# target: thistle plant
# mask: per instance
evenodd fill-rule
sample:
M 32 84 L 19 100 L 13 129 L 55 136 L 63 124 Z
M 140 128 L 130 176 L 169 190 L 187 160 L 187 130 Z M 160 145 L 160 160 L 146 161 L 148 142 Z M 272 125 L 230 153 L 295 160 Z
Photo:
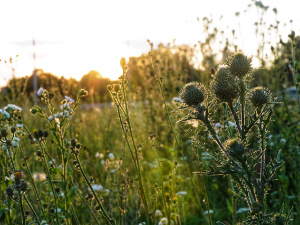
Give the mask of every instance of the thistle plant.
M 290 214 L 284 215 L 282 211 L 278 214 L 268 213 L 266 202 L 266 198 L 270 189 L 270 184 L 274 178 L 276 171 L 282 164 L 280 160 L 280 149 L 276 159 L 271 160 L 266 164 L 265 157 L 266 146 L 265 141 L 268 126 L 272 119 L 272 108 L 273 104 L 271 92 L 267 88 L 257 87 L 252 89 L 248 88 L 251 82 L 253 69 L 251 65 L 251 59 L 246 57 L 243 53 L 239 52 L 230 56 L 227 61 L 227 65 L 218 66 L 208 92 L 201 84 L 194 82 L 184 85 L 179 95 L 183 101 L 182 105 L 175 110 L 188 110 L 186 115 L 179 121 L 181 123 L 190 120 L 196 120 L 200 121 L 200 127 L 204 127 L 218 146 L 212 156 L 216 163 L 213 165 L 207 165 L 209 169 L 204 172 L 195 172 L 195 174 L 215 176 L 216 175 L 229 175 L 232 182 L 235 184 L 233 192 L 240 193 L 250 209 L 250 214 L 244 224 L 289 224 Z M 213 111 L 223 106 L 223 102 L 230 110 L 238 132 L 232 134 L 230 139 L 222 141 L 218 135 L 219 130 L 214 125 Z M 256 149 L 252 147 L 250 133 L 255 133 L 255 128 L 258 130 L 260 142 L 260 149 Z M 231 132 L 228 128 L 225 132 Z M 237 222 L 233 220 L 233 225 Z M 221 221 L 217 224 L 223 224 Z

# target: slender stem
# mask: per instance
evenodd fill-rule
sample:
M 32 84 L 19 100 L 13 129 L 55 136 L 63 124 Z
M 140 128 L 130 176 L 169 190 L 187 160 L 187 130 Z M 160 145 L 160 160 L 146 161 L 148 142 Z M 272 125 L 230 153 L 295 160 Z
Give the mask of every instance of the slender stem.
M 75 211 L 72 205 L 71 206 L 71 210 L 76 221 L 77 225 L 80 225 L 80 223 Z
M 20 206 L 22 217 L 22 224 L 25 225 L 26 223 L 26 219 L 24 210 L 23 205 L 23 197 L 20 190 L 18 190 L 19 195 L 20 199 Z
M 83 169 L 81 165 L 80 161 L 78 157 L 79 156 L 75 154 L 75 157 L 78 163 L 80 171 L 88 185 L 94 196 L 105 218 L 109 224 L 113 224 L 114 223 L 112 219 L 111 219 L 107 213 L 98 197 L 95 192 L 92 186 Z
M 41 211 L 43 215 L 43 218 L 46 219 L 46 218 L 43 206 L 42 207 L 41 199 L 37 190 L 37 189 L 36 185 L 32 176 L 32 174 L 27 163 L 27 160 L 24 153 L 23 148 L 19 148 L 21 149 L 21 151 L 24 161 L 27 171 L 29 175 L 29 177 L 31 181 L 31 183 L 33 187 L 33 189 L 37 198 L 38 203 Z M 27 199 L 26 195 L 25 197 L 25 201 Z
M 265 130 L 262 126 L 262 121 L 260 121 L 259 126 L 260 133 L 261 137 L 261 151 L 262 155 L 261 155 L 260 176 L 260 184 L 261 192 L 259 198 L 260 204 L 263 205 L 264 189 L 264 173 L 265 161 L 264 144 L 265 134 Z M 264 208 L 262 212 L 264 215 Z
M 31 204 L 26 195 L 24 193 L 24 198 L 27 204 L 31 210 L 31 211 L 36 219 L 37 219 L 38 223 L 40 223 L 39 216 L 38 218 L 37 214 Z
M 228 105 L 231 112 L 234 118 L 235 122 L 237 126 L 237 127 L 240 137 L 242 137 L 242 130 L 240 125 L 239 120 L 235 111 L 233 107 L 232 102 L 228 102 Z M 243 124 L 243 121 L 242 122 Z

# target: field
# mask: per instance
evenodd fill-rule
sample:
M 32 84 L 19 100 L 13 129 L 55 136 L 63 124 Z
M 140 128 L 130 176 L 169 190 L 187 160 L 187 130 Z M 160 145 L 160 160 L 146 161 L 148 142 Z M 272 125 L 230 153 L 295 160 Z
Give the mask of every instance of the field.
M 158 224 L 191 225 L 195 224 L 218 225 L 258 224 L 295 225 L 300 224 L 300 146 L 299 142 L 300 118 L 300 103 L 299 96 L 300 68 L 298 63 L 300 56 L 300 38 L 292 31 L 286 44 L 282 41 L 271 47 L 271 56 L 265 60 L 265 41 L 261 42 L 257 56 L 262 67 L 254 68 L 250 57 L 239 51 L 233 43 L 228 43 L 219 51 L 223 53 L 222 61 L 216 61 L 216 55 L 209 50 L 220 33 L 216 30 L 212 37 L 207 30 L 207 41 L 193 47 L 172 45 L 155 47 L 149 39 L 149 54 L 130 58 L 128 63 L 124 57 L 120 61 L 123 73 L 118 80 L 110 82 L 101 96 L 93 89 L 71 80 L 63 81 L 61 87 L 46 83 L 47 74 L 43 74 L 45 85 L 37 91 L 38 105 L 32 103 L 33 94 L 27 91 L 31 79 L 12 79 L 9 84 L 9 92 L 0 94 L 0 106 L 1 150 L 0 175 L 1 195 L 0 224 Z M 193 60 L 197 50 L 203 54 L 202 69 L 197 69 Z

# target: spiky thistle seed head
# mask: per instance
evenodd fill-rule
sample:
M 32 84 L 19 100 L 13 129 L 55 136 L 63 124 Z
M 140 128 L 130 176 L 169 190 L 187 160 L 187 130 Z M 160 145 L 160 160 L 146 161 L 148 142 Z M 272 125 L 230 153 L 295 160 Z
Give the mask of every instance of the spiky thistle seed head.
M 249 99 L 255 107 L 257 107 L 261 108 L 262 106 L 271 102 L 271 98 L 272 96 L 270 90 L 266 88 L 262 87 L 256 87 L 249 92 L 248 97 Z
M 237 53 L 232 55 L 227 59 L 227 63 L 226 63 L 229 67 L 230 71 L 232 75 L 241 78 L 248 74 L 252 70 L 251 65 L 251 58 L 248 58 L 240 52 Z
M 234 158 L 239 158 L 245 154 L 246 153 L 246 149 L 242 142 L 236 138 L 227 141 L 226 144 L 227 151 L 228 151 L 230 156 Z
M 218 70 L 214 79 L 212 80 L 211 85 L 211 90 L 220 101 L 225 102 L 231 102 L 238 97 L 238 92 L 235 87 L 232 86 L 232 83 L 235 83 L 235 79 L 231 74 L 229 68 L 226 66 L 221 66 Z
M 181 90 L 179 96 L 188 106 L 194 106 L 202 103 L 206 98 L 206 91 L 205 86 L 197 82 L 191 82 L 184 85 Z

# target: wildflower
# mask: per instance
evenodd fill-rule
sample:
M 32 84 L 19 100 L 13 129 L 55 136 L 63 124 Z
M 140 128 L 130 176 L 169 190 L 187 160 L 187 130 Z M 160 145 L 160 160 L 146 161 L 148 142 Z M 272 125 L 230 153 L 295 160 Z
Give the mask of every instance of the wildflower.
M 168 224 L 168 219 L 165 217 L 164 217 L 159 221 L 158 225 L 164 225 Z
M 70 107 L 69 103 L 65 103 L 60 106 L 61 109 L 69 108 Z
M 34 173 L 33 176 L 34 181 L 42 181 L 46 180 L 46 174 L 44 173 Z
M 228 65 L 230 70 L 231 74 L 240 78 L 244 77 L 247 74 L 252 71 L 251 64 L 251 58 L 248 58 L 245 56 L 240 52 L 237 53 L 230 56 L 232 57 L 229 57 L 226 64 Z
M 268 139 L 270 139 L 274 136 L 272 135 L 270 135 L 269 134 Z
M 109 172 L 114 173 L 117 171 L 113 169 Z
M 103 186 L 101 185 L 95 184 L 93 185 L 92 186 L 93 190 L 98 191 L 103 191 Z M 89 187 L 88 189 L 90 191 L 91 191 Z
M 69 102 L 74 103 L 75 101 L 71 98 L 67 96 L 65 96 L 65 99 Z
M 205 210 L 203 214 L 205 214 L 205 215 L 209 213 L 211 214 L 215 212 L 212 210 L 206 210 L 206 212 Z
M 181 103 L 185 102 L 180 98 L 178 97 L 174 97 L 172 100 L 173 103 L 181 102 Z
M 251 211 L 250 210 L 250 208 L 239 208 L 237 211 L 237 213 L 242 213 Z
M 187 195 L 187 192 L 185 191 L 181 191 L 179 192 L 178 192 L 174 195 Z
M 228 121 L 228 125 L 231 127 L 236 127 L 236 124 L 234 122 Z
M 108 155 L 111 160 L 114 160 L 114 156 L 113 153 L 109 153 L 109 155 Z
M 199 104 L 203 102 L 206 98 L 206 91 L 205 86 L 197 82 L 190 82 L 183 86 L 183 87 L 180 92 L 180 99 L 181 99 L 189 106 L 194 106 Z
M 220 128 L 221 128 L 221 124 L 220 123 L 216 123 L 215 126 L 215 127 Z
M 10 117 L 10 115 L 7 111 L 3 110 L 2 113 L 2 115 L 3 113 L 8 120 Z
M 284 138 L 280 139 L 281 144 L 282 143 L 286 143 L 287 142 L 286 139 L 282 139 Z
M 41 225 L 48 225 L 46 221 L 44 219 L 42 222 L 41 220 Z
M 260 108 L 264 105 L 270 103 L 271 99 L 271 91 L 266 88 L 261 87 L 257 87 L 253 89 L 252 89 L 248 95 L 249 100 L 250 100 L 255 107 L 259 107 Z
M 16 137 L 12 138 L 17 141 L 20 141 L 20 138 Z
M 146 222 L 142 222 L 137 225 L 146 225 Z
M 214 79 L 212 80 L 211 85 L 211 89 L 212 91 L 219 100 L 223 102 L 231 102 L 238 97 L 238 92 L 234 86 L 231 84 L 235 82 L 235 78 L 231 76 L 229 69 L 225 66 L 221 66 L 218 70 L 216 75 Z
M 104 156 L 104 154 L 97 152 L 95 155 L 96 158 L 98 158 L 102 159 Z
M 274 146 L 274 142 L 272 142 L 271 141 L 270 146 Z
M 14 112 L 14 110 L 21 111 L 22 111 L 22 108 L 16 105 L 12 104 L 8 104 L 7 106 L 3 108 L 4 110 L 9 109 L 13 110 Z
M 37 92 L 37 95 L 40 96 L 42 95 L 44 89 L 43 89 L 41 86 Z
M 55 118 L 51 115 L 51 116 L 48 117 L 48 120 L 51 121 Z
M 21 128 L 25 125 L 21 124 L 16 124 L 17 129 L 18 128 Z
M 13 147 L 17 147 L 19 144 L 17 141 L 13 141 Z
M 109 193 L 111 192 L 107 189 L 105 189 L 106 194 L 107 193 Z
M 157 209 L 155 212 L 155 217 L 159 217 L 163 216 L 161 211 Z

